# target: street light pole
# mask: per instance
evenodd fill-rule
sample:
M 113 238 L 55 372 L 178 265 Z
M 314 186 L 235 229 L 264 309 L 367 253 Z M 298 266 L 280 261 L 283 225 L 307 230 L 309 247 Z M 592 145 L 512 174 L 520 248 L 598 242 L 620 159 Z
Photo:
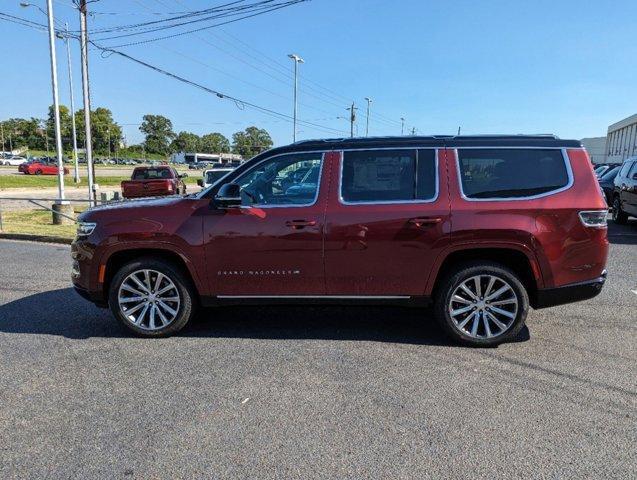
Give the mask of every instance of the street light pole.
M 296 142 L 297 126 L 297 100 L 298 78 L 298 63 L 304 63 L 304 61 L 299 55 L 295 54 L 289 54 L 288 57 L 294 61 L 294 96 L 293 119 L 293 142 Z
M 370 105 L 372 102 L 372 101 L 369 97 L 365 97 L 365 99 L 367 102 L 366 122 L 366 137 L 369 136 L 369 125 L 370 109 Z
M 72 135 L 74 158 L 74 179 L 75 183 L 79 183 L 80 181 L 78 159 L 78 155 L 76 131 L 75 111 L 72 70 L 72 63 L 70 47 L 70 37 L 68 27 L 68 23 L 65 22 L 66 36 L 61 37 L 65 39 L 67 51 L 68 74 L 71 112 L 72 131 Z
M 92 151 L 91 122 L 90 115 L 90 98 L 88 72 L 88 49 L 87 45 L 88 41 L 87 32 L 87 13 L 86 0 L 80 0 L 79 9 L 80 14 L 81 52 L 82 85 L 83 95 L 84 120 L 85 126 L 85 155 L 87 163 L 88 175 L 89 196 L 90 204 L 94 205 L 96 195 L 94 183 L 94 173 Z
M 63 153 L 60 126 L 59 102 L 58 91 L 56 58 L 55 43 L 55 31 L 53 17 L 53 11 L 52 0 L 47 0 L 47 12 L 49 40 L 51 68 L 51 76 L 54 110 L 55 130 L 56 150 L 58 158 L 58 204 L 64 200 L 64 176 Z
M 404 126 L 405 118 L 403 117 L 400 118 L 401 122 L 401 136 L 404 135 Z

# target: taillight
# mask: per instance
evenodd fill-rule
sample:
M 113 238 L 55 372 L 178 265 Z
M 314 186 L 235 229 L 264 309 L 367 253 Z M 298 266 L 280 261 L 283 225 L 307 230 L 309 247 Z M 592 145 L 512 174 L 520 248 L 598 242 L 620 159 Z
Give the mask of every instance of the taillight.
M 583 225 L 587 227 L 600 228 L 607 228 L 607 220 L 608 210 L 593 210 L 591 211 L 579 211 L 579 217 Z

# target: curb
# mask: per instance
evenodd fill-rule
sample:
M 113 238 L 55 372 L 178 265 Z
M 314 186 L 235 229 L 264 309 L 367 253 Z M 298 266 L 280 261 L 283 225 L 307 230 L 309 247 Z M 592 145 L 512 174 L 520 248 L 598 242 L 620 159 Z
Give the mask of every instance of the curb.
M 73 240 L 68 238 L 52 236 L 48 236 L 28 234 L 8 233 L 0 233 L 0 239 L 33 241 L 35 242 L 50 243 L 63 244 L 70 245 Z

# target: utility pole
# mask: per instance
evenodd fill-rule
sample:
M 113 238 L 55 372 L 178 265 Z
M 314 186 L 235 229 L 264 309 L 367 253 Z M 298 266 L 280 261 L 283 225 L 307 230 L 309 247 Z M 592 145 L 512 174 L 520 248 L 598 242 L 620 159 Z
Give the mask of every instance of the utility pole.
M 54 111 L 55 131 L 56 149 L 58 160 L 58 200 L 56 203 L 61 204 L 64 199 L 64 175 L 63 154 L 60 125 L 59 103 L 55 44 L 55 31 L 53 19 L 53 11 L 52 0 L 47 0 L 47 12 L 49 40 L 51 68 L 51 76 Z
M 354 102 L 353 101 L 351 107 L 348 107 L 346 110 L 350 111 L 350 136 L 354 138 L 354 124 L 356 120 L 356 111 L 358 108 L 356 107 Z
M 5 148 L 4 129 L 3 124 L 4 122 L 0 122 L 0 133 L 2 141 L 2 153 L 4 156 Z
M 367 102 L 366 121 L 366 137 L 369 136 L 369 126 L 370 110 L 370 106 L 372 102 L 372 101 L 369 97 L 365 97 L 365 99 Z
M 75 183 L 79 183 L 80 181 L 78 160 L 77 139 L 76 133 L 75 110 L 73 85 L 72 72 L 72 63 L 70 47 L 70 38 L 68 26 L 68 23 L 65 23 L 66 36 L 58 34 L 58 37 L 64 39 L 66 44 L 67 52 L 68 74 L 71 112 L 72 132 L 72 137 L 74 157 L 74 179 Z
M 416 132 L 416 128 L 414 127 L 412 127 L 412 130 L 411 135 L 414 136 L 415 136 Z
M 404 128 L 405 118 L 403 117 L 400 118 L 401 122 L 401 136 L 404 135 Z
M 294 92 L 293 123 L 293 142 L 296 142 L 297 124 L 297 100 L 298 78 L 298 63 L 304 63 L 304 61 L 299 55 L 295 54 L 289 54 L 288 57 L 294 61 Z
M 457 135 L 459 136 L 461 131 L 461 126 L 458 127 Z
M 92 152 L 91 123 L 90 116 L 90 97 L 88 71 L 88 48 L 87 19 L 87 0 L 79 0 L 80 24 L 81 36 L 80 40 L 81 44 L 82 85 L 85 127 L 85 156 L 87 161 L 89 194 L 90 205 L 95 205 L 96 194 L 94 182 L 94 170 Z

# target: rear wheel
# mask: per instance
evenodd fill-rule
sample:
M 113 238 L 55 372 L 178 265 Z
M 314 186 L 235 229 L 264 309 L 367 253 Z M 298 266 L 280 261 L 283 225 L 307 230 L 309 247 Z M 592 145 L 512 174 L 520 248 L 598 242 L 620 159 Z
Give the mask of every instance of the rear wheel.
M 474 262 L 459 267 L 448 274 L 437 291 L 435 302 L 435 316 L 444 331 L 453 339 L 464 344 L 474 346 L 490 346 L 499 344 L 515 336 L 523 326 L 528 312 L 529 304 L 528 295 L 521 281 L 513 271 L 499 264 L 488 262 Z
M 620 197 L 616 195 L 613 201 L 613 205 L 612 218 L 614 222 L 621 225 L 626 224 L 628 219 L 628 215 L 621 209 L 621 204 Z
M 173 334 L 182 329 L 194 315 L 193 288 L 185 275 L 172 264 L 152 257 L 147 257 L 128 263 L 117 272 L 111 283 L 109 293 L 109 307 L 116 318 L 129 329 L 141 336 L 152 337 L 161 337 Z
M 40 175 L 42 174 L 42 170 L 40 169 L 39 169 L 35 171 L 35 175 Z

